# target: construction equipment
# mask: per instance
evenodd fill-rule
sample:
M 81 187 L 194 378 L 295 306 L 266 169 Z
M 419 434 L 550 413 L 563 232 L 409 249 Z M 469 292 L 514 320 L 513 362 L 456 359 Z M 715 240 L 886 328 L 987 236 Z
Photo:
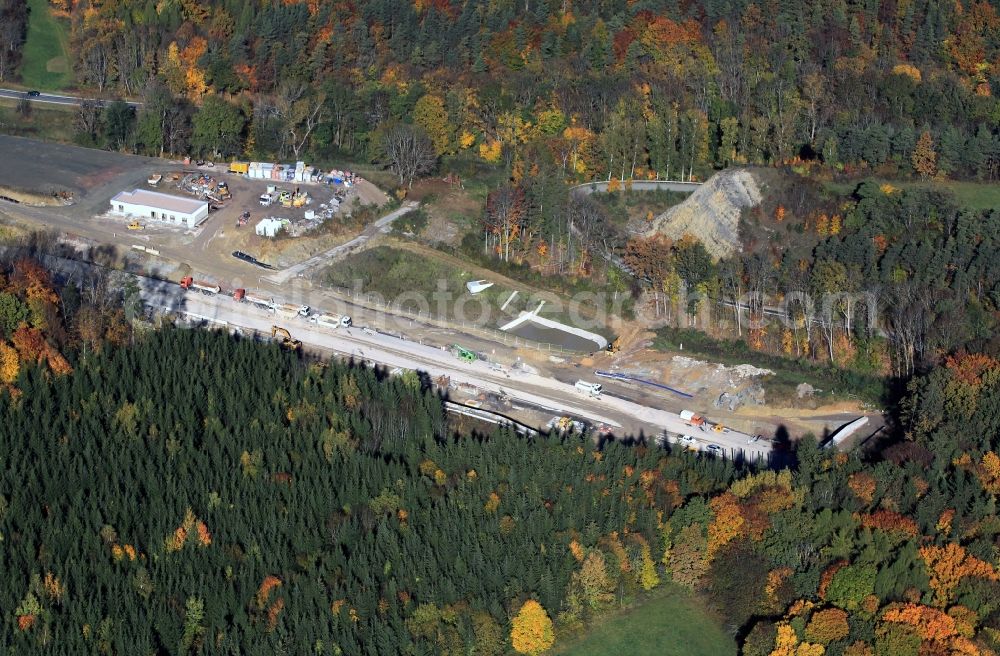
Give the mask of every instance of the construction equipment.
M 299 350 L 302 344 L 301 341 L 293 338 L 287 329 L 279 326 L 272 325 L 271 334 L 272 339 L 280 335 L 282 339 L 281 346 L 287 349 L 295 351 Z
M 300 305 L 289 303 L 284 303 L 274 308 L 278 314 L 286 318 L 293 318 L 297 316 L 308 317 L 311 308 L 307 305 Z
M 473 352 L 457 344 L 453 345 L 453 347 L 456 351 L 459 358 L 467 362 L 474 362 L 478 360 L 478 356 Z
M 613 341 L 608 344 L 606 348 L 606 352 L 610 354 L 616 354 L 620 350 L 622 338 L 618 335 Z
M 180 280 L 180 285 L 183 289 L 188 291 L 192 290 L 199 291 L 205 294 L 213 295 L 221 292 L 221 288 L 219 285 L 201 281 L 194 280 L 192 276 L 185 276 Z
M 140 230 L 144 229 L 144 225 L 140 224 L 137 220 L 133 220 L 126 226 L 130 230 Z
M 241 299 L 237 299 L 256 305 L 264 309 L 273 311 L 277 307 L 273 300 L 273 299 L 250 293 L 244 293 Z
M 322 326 L 334 328 L 341 327 L 346 328 L 352 326 L 352 318 L 348 315 L 315 314 L 309 317 L 309 322 Z

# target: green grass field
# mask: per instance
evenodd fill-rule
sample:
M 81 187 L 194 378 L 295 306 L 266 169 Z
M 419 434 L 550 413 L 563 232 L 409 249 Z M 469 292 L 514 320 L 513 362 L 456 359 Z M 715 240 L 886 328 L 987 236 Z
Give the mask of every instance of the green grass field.
M 67 88 L 71 83 L 72 77 L 69 63 L 67 34 L 63 23 L 53 16 L 46 0 L 27 0 L 30 10 L 27 38 L 24 48 L 21 70 L 22 84 L 28 88 L 49 91 L 57 91 Z
M 945 188 L 953 192 L 960 203 L 974 210 L 996 208 L 1000 207 L 1000 184 L 965 181 L 935 181 L 931 182 L 887 180 L 878 179 L 879 183 L 888 182 L 894 186 L 902 188 L 925 187 Z M 844 195 L 852 193 L 860 181 L 853 182 L 828 183 L 824 186 L 838 194 Z
M 0 133 L 16 136 L 26 137 L 61 143 L 73 143 L 74 136 L 73 119 L 75 106 L 53 105 L 32 103 L 30 116 L 24 118 L 16 111 L 17 101 L 12 99 L 0 99 Z
M 554 656 L 605 656 L 618 654 L 632 656 L 724 656 L 737 654 L 737 646 L 696 599 L 677 586 L 667 585 L 661 593 L 636 607 L 608 617 L 601 623 L 574 640 L 564 642 L 558 641 L 550 653 Z

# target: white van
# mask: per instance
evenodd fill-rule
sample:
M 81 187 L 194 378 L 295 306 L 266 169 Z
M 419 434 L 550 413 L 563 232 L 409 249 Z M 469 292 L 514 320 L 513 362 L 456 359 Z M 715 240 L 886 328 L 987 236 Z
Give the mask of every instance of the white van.
M 575 384 L 576 389 L 583 393 L 593 396 L 599 396 L 603 389 L 601 384 L 578 380 Z

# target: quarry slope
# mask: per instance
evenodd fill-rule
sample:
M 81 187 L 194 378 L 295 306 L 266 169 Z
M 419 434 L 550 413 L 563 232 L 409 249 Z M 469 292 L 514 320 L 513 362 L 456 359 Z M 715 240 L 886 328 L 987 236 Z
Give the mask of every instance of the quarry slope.
M 738 231 L 741 214 L 744 209 L 757 206 L 762 200 L 761 186 L 752 171 L 745 169 L 728 169 L 713 176 L 681 203 L 671 208 L 654 219 L 646 236 L 662 235 L 676 240 L 688 234 L 701 241 L 713 258 L 718 259 L 741 250 Z

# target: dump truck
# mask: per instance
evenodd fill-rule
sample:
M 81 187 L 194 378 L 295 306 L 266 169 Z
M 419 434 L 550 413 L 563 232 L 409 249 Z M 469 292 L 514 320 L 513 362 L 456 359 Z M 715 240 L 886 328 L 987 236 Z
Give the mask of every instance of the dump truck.
M 281 344 L 284 348 L 291 350 L 296 350 L 300 349 L 302 344 L 300 340 L 294 339 L 291 335 L 288 330 L 282 327 L 273 325 L 271 331 L 271 335 L 272 339 L 280 335 L 282 339 Z
M 333 328 L 342 327 L 350 327 L 352 324 L 352 318 L 347 315 L 313 314 L 309 319 L 310 322 L 319 325 Z
M 704 431 L 706 422 L 703 417 L 689 410 L 682 410 L 679 415 L 681 419 L 690 425 L 697 426 Z
M 244 293 L 242 300 L 269 310 L 275 310 L 275 305 L 273 299 L 249 293 Z
M 285 303 L 275 307 L 276 312 L 282 316 L 289 318 L 299 316 L 308 317 L 310 308 L 306 305 L 300 305 L 289 303 Z
M 180 280 L 180 285 L 183 289 L 199 291 L 205 294 L 217 294 L 221 292 L 221 288 L 219 285 L 201 281 L 195 280 L 190 276 L 185 276 Z

